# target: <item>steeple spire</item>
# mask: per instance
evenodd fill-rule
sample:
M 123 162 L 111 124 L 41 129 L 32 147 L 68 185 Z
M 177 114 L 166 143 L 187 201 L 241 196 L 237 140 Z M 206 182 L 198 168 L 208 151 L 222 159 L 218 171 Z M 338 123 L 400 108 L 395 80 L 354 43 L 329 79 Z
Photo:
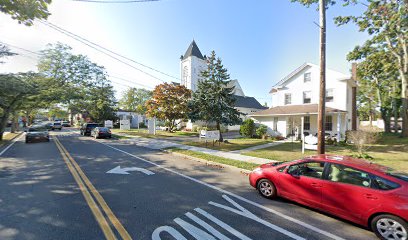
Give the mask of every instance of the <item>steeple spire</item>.
M 193 40 L 185 53 L 182 59 L 184 60 L 185 59 L 191 56 L 195 56 L 196 57 L 204 60 L 204 58 L 196 43 L 194 39 Z

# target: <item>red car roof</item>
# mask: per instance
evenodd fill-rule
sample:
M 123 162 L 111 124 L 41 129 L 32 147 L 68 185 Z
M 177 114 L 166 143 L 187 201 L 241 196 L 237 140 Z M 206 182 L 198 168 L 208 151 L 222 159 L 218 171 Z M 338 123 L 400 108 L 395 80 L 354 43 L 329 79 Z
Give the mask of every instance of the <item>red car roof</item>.
M 335 163 L 340 163 L 348 166 L 367 171 L 375 172 L 379 172 L 385 174 L 390 170 L 390 168 L 385 166 L 381 165 L 362 159 L 355 158 L 346 156 L 332 155 L 326 154 L 322 154 L 320 155 L 316 155 L 303 158 L 306 159 L 321 161 L 325 161 Z

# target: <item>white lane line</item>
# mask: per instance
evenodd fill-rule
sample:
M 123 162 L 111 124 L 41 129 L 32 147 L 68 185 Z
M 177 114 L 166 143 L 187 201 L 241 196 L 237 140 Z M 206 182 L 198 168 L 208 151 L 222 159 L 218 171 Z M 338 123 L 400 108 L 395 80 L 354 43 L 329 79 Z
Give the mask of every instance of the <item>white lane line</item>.
M 24 134 L 22 133 L 21 135 L 13 140 L 12 143 L 9 144 L 4 150 L 0 152 L 0 156 L 2 156 L 10 147 L 14 145 L 14 143 L 20 139 Z
M 345 239 L 326 231 L 294 218 L 284 214 L 276 210 L 269 208 L 238 195 L 228 191 L 194 178 L 165 167 L 153 162 L 132 154 L 117 148 L 96 140 L 95 141 L 108 147 L 128 155 L 147 163 L 149 163 L 160 168 L 173 173 L 180 176 L 218 191 L 227 194 L 247 203 L 257 207 L 274 214 L 279 216 L 289 221 L 291 221 L 311 230 L 312 230 L 326 236 L 336 240 L 345 240 Z

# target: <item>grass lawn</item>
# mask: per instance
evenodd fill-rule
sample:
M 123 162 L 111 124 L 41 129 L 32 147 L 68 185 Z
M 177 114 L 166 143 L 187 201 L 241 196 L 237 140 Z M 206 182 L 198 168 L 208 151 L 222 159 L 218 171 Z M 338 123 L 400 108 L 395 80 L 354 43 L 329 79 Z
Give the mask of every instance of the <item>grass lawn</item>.
M 374 158 L 370 161 L 390 167 L 400 171 L 408 172 L 408 138 L 401 138 L 393 134 L 384 134 L 378 142 L 378 143 L 371 145 L 370 149 L 366 153 Z M 301 158 L 304 156 L 312 155 L 316 154 L 316 151 L 307 150 L 303 156 L 301 152 L 301 144 L 299 143 L 288 143 L 284 143 L 279 145 L 244 153 L 243 154 L 245 155 L 281 161 L 287 161 Z M 330 154 L 345 155 L 352 155 L 356 153 L 352 146 L 346 146 L 342 147 L 338 146 L 326 146 L 326 153 Z
M 240 138 L 236 139 L 232 139 L 228 140 L 230 142 L 228 143 L 220 143 L 220 145 L 217 144 L 219 143 L 215 143 L 213 147 L 212 141 L 208 141 L 207 146 L 204 140 L 197 142 L 183 142 L 183 144 L 192 146 L 201 147 L 217 150 L 226 151 L 230 151 L 239 150 L 251 147 L 268 143 L 273 142 L 272 140 L 253 139 L 245 138 Z
M 4 145 L 5 144 L 6 144 L 13 139 L 18 135 L 21 133 L 8 133 L 7 135 L 3 135 L 3 139 L 4 140 L 0 141 L 0 146 Z
M 125 130 L 115 129 L 111 129 L 112 133 L 123 133 L 129 135 L 139 136 L 149 138 L 164 138 L 169 137 L 167 138 L 176 137 L 184 137 L 182 136 L 191 137 L 197 137 L 198 139 L 198 133 L 192 132 L 177 131 L 172 133 L 171 133 L 167 131 L 156 130 L 156 135 L 154 135 L 148 134 L 148 130 L 146 129 L 137 129 Z
M 259 166 L 259 164 L 249 163 L 226 158 L 215 156 L 199 152 L 189 150 L 185 150 L 177 148 L 169 148 L 168 151 L 173 152 L 174 152 L 198 158 L 205 160 L 219 163 L 229 165 L 248 170 L 252 170 L 257 167 Z

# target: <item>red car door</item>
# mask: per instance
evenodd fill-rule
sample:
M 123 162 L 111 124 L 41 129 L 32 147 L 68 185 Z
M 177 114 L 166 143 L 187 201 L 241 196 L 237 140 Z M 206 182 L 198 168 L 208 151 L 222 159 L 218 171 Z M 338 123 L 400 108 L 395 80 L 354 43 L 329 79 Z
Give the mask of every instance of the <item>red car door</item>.
M 365 224 L 364 216 L 373 209 L 379 207 L 382 201 L 382 196 L 381 191 L 371 188 L 371 180 L 368 173 L 339 164 L 330 164 L 328 172 L 328 178 L 324 185 L 322 193 L 322 209 L 349 220 L 363 224 Z
M 302 162 L 304 163 L 295 164 L 288 167 L 286 172 L 281 174 L 278 181 L 278 192 L 283 196 L 289 199 L 314 207 L 319 208 L 321 203 L 322 193 L 322 187 L 324 182 L 322 179 L 323 168 L 323 163 L 319 162 Z

